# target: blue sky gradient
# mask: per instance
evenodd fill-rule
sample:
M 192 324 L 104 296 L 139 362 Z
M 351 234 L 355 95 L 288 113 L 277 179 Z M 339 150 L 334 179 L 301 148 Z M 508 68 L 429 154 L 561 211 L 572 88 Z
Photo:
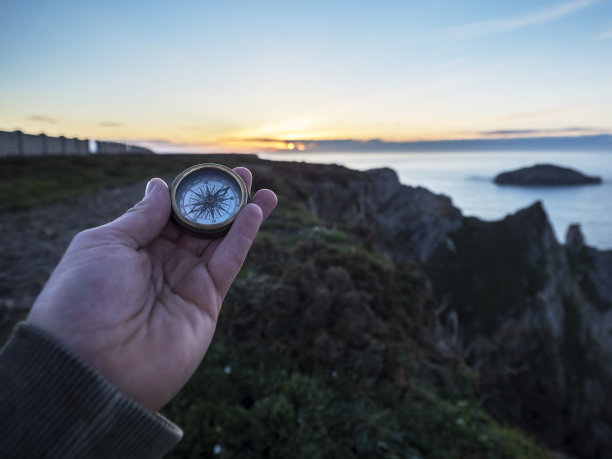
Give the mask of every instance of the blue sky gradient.
M 219 2 L 123 2 L 13 1 L 4 2 L 0 23 L 0 129 L 141 142 L 161 148 L 253 151 L 286 147 L 291 140 L 376 139 L 397 141 L 481 138 L 484 132 L 499 132 L 499 136 L 550 135 L 572 129 L 573 135 L 612 133 L 612 0 L 486 2 L 482 1 L 262 2 L 237 1 Z

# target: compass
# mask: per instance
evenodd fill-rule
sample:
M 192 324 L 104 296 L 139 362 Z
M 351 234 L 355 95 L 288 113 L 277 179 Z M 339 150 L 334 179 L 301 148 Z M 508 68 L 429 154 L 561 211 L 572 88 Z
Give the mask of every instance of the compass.
M 233 170 L 225 166 L 212 163 L 205 163 L 192 166 L 179 174 L 173 182 L 170 188 L 172 211 L 172 217 L 181 229 L 190 235 L 202 238 L 216 238 L 225 235 L 228 231 L 240 210 L 248 203 L 249 196 L 247 188 L 241 177 Z

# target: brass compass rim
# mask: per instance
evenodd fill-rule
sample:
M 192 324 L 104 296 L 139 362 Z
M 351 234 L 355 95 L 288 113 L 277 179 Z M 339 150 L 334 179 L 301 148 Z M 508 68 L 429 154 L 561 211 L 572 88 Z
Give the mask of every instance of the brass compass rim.
M 225 228 L 229 229 L 239 213 L 246 205 L 249 199 L 249 195 L 247 187 L 242 178 L 232 169 L 224 165 L 213 163 L 201 163 L 190 167 L 181 172 L 173 181 L 170 189 L 172 212 L 172 216 L 177 224 L 189 234 L 201 237 L 214 236 L 219 235 L 224 232 Z M 228 219 L 220 223 L 212 224 L 201 224 L 185 218 L 179 208 L 176 199 L 176 193 L 183 180 L 188 176 L 202 169 L 215 170 L 223 172 L 229 175 L 236 181 L 240 188 L 241 194 L 240 202 L 235 213 Z

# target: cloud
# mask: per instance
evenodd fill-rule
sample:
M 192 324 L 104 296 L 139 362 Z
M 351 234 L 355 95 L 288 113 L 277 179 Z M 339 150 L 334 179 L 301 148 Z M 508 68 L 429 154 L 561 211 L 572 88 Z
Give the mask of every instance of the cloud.
M 227 153 L 231 152 L 224 147 L 212 144 L 200 143 L 194 143 L 155 138 L 150 138 L 148 139 L 120 139 L 120 141 L 126 143 L 151 149 L 155 152 L 166 153 L 201 153 Z
M 123 126 L 123 123 L 119 122 L 111 121 L 100 121 L 99 123 L 98 121 L 98 126 L 103 127 L 119 127 Z
M 476 36 L 489 35 L 511 31 L 554 21 L 560 19 L 600 1 L 601 0 L 574 0 L 545 9 L 518 16 L 514 16 L 469 24 L 456 27 L 452 29 L 457 36 Z
M 612 29 L 609 30 L 604 32 L 597 37 L 600 39 L 611 39 L 612 37 Z
M 542 136 L 551 136 L 574 135 L 578 134 L 583 135 L 608 133 L 604 130 L 590 127 L 566 127 L 568 128 L 548 129 L 519 129 L 503 130 L 483 131 L 479 133 L 482 136 L 488 137 L 505 136 L 511 137 Z
M 47 123 L 52 124 L 56 124 L 59 122 L 58 119 L 51 117 L 42 115 L 38 115 L 34 114 L 35 115 L 29 115 L 27 118 L 28 120 Z
M 522 130 L 515 129 L 517 130 L 506 130 L 486 131 L 480 132 L 481 135 L 486 136 L 517 136 L 532 135 L 542 132 L 538 130 L 530 130 L 526 129 Z
M 151 138 L 149 139 L 133 139 L 129 141 L 134 143 L 141 142 L 147 142 L 160 144 L 165 145 L 186 145 L 184 144 L 179 142 L 175 142 L 170 140 L 162 139 Z
M 545 110 L 538 110 L 522 112 L 512 113 L 505 115 L 494 118 L 497 120 L 513 120 L 531 118 L 545 116 L 558 113 L 567 109 L 565 107 L 556 108 Z

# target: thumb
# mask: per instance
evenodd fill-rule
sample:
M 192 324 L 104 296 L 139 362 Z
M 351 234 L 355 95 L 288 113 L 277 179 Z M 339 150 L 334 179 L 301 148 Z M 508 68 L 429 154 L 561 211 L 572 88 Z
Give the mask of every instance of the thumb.
M 169 191 L 165 182 L 159 178 L 155 178 L 150 180 L 147 184 L 144 198 L 121 216 L 103 227 L 117 233 L 121 236 L 125 236 L 128 244 L 135 248 L 141 247 L 150 243 L 153 239 L 159 235 L 167 223 L 170 215 L 171 208 Z

